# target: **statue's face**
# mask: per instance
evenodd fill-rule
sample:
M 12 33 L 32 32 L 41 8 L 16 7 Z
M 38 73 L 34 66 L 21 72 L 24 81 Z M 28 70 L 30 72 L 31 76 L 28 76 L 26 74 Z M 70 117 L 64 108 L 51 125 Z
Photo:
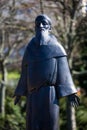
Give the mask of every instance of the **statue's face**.
M 47 19 L 41 17 L 41 18 L 38 19 L 35 23 L 35 29 L 37 33 L 38 31 L 40 32 L 44 31 L 42 32 L 47 31 L 51 30 L 50 29 L 50 25 Z

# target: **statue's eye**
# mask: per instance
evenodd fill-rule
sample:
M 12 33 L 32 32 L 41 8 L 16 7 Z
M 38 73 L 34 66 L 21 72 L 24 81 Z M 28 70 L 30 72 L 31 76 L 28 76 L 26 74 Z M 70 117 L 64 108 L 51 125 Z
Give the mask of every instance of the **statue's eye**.
M 49 24 L 45 21 L 42 21 L 43 26 L 44 25 L 48 25 Z
M 43 25 L 46 25 L 48 23 L 44 22 L 43 21 Z
M 38 28 L 41 24 L 44 25 L 48 25 L 48 22 L 44 20 L 40 21 L 39 21 L 35 23 Z

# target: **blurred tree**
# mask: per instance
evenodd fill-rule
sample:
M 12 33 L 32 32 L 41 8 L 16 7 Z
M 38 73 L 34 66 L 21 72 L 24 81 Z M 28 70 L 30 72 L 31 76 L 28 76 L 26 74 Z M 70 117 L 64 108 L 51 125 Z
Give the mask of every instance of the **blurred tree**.
M 75 68 L 74 74 L 76 79 L 77 78 L 79 80 L 79 84 L 81 85 L 83 89 L 85 89 L 87 95 L 87 86 L 86 88 L 87 84 L 87 40 L 86 36 L 87 32 L 87 16 L 84 16 L 86 17 L 82 17 L 84 18 L 80 20 L 76 30 L 78 33 L 77 41 L 78 47 L 78 49 L 80 53 L 80 55 L 76 55 L 74 58 L 75 64 L 73 64 L 74 70 Z

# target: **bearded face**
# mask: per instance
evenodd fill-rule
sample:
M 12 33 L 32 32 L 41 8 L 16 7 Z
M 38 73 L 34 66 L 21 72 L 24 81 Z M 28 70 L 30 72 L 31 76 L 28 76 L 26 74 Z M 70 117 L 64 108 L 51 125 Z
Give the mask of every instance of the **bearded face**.
M 42 16 L 41 16 L 37 18 L 35 22 L 35 25 L 36 37 L 39 44 L 40 45 L 46 44 L 49 37 L 49 33 L 51 26 L 49 23 L 49 20 Z

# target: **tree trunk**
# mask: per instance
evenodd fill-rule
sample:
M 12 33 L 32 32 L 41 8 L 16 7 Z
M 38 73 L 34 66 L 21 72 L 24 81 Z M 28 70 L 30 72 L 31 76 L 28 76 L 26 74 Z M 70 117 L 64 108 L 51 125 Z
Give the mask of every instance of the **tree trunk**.
M 43 15 L 44 14 L 43 3 L 43 2 L 44 1 L 40 0 L 40 11 Z
M 76 122 L 75 115 L 75 111 L 74 106 L 73 108 L 69 102 L 68 100 L 67 102 L 67 124 L 68 130 L 76 130 Z
M 71 105 L 67 97 L 67 126 L 68 128 L 66 129 L 71 130 L 76 130 L 76 123 L 75 112 L 75 108 L 72 106 Z M 72 74 L 72 59 L 69 59 L 69 66 L 71 70 L 71 76 Z
M 5 86 L 7 79 L 7 71 L 5 65 L 4 66 L 3 62 L 1 62 L 1 76 L 2 74 L 1 82 L 2 80 L 0 87 L 0 112 L 3 118 L 5 115 L 5 93 L 6 87 Z

